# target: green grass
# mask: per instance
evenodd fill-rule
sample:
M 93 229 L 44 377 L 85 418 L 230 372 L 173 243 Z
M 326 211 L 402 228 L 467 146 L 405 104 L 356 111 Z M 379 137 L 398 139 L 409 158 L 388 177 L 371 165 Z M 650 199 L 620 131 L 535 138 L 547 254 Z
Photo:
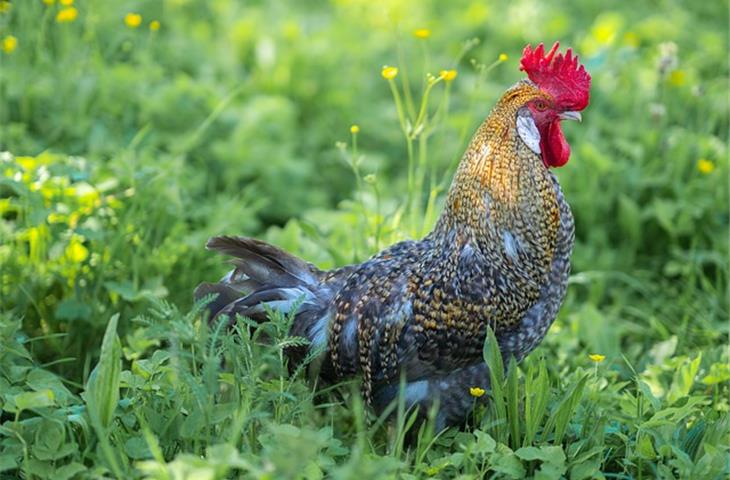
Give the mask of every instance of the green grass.
M 581 1 L 445 2 L 354 0 L 332 2 L 138 1 L 115 3 L 75 0 L 76 20 L 56 23 L 61 6 L 29 1 L 0 2 L 0 271 L 0 478 L 396 478 L 726 478 L 730 473 L 730 352 L 728 348 L 728 109 L 727 8 L 714 1 L 692 6 L 669 0 L 648 3 Z M 465 142 L 504 90 L 521 77 L 517 63 L 524 44 L 557 39 L 577 50 L 593 77 L 592 99 L 582 124 L 566 127 L 573 154 L 568 165 L 556 172 L 576 217 L 577 235 L 570 288 L 560 315 L 542 345 L 521 364 L 494 370 L 488 408 L 475 410 L 466 428 L 435 432 L 430 421 L 417 426 L 401 401 L 394 406 L 395 422 L 376 417 L 364 407 L 355 382 L 318 391 L 301 371 L 289 376 L 282 349 L 301 340 L 286 337 L 289 319 L 274 314 L 270 322 L 253 329 L 242 318 L 232 331 L 203 322 L 191 294 L 197 282 L 218 278 L 227 266 L 202 248 L 208 236 L 221 233 L 255 235 L 326 268 L 361 260 L 399 239 L 418 237 L 433 224 Z M 398 76 L 389 81 L 381 78 L 382 65 L 398 66 Z M 129 11 L 143 15 L 138 29 L 124 25 Z M 439 80 L 439 70 L 457 69 L 454 81 Z M 502 358 L 488 348 L 484 357 L 494 366 Z M 411 32 L 427 26 L 430 38 L 418 39 Z

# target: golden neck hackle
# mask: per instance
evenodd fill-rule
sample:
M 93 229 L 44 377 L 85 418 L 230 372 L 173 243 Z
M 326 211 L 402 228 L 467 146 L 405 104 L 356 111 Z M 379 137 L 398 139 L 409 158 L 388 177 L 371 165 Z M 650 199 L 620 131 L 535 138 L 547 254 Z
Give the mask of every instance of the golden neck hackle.
M 539 99 L 549 100 L 548 94 L 538 89 L 532 82 L 526 80 L 518 83 L 506 92 L 474 135 L 462 159 L 449 192 L 444 211 L 436 229 L 453 228 L 457 224 L 468 228 L 478 236 L 494 236 L 494 232 L 504 229 L 525 230 L 525 234 L 548 256 L 553 255 L 551 246 L 558 224 L 558 209 L 553 182 L 539 155 L 531 151 L 519 138 L 516 123 L 518 111 L 531 101 Z

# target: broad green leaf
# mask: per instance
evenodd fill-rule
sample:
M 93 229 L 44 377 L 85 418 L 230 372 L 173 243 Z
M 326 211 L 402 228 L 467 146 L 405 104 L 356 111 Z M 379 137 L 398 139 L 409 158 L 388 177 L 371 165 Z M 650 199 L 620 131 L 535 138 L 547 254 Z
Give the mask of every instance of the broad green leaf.
M 18 458 L 16 455 L 11 454 L 7 453 L 2 453 L 4 454 L 0 454 L 0 473 L 6 471 L 17 468 L 18 464 L 17 462 Z
M 515 451 L 515 455 L 523 460 L 530 461 L 540 460 L 541 464 L 535 478 L 540 478 L 545 480 L 552 479 L 560 479 L 567 469 L 565 462 L 566 458 L 562 447 L 558 446 L 542 446 L 540 447 L 524 447 Z
M 648 460 L 652 460 L 656 458 L 656 455 L 650 435 L 644 434 L 640 435 L 639 439 L 636 445 L 636 452 L 640 457 Z
M 191 412 L 183 421 L 180 428 L 180 434 L 182 438 L 192 439 L 196 438 L 199 433 L 205 426 L 205 419 L 202 411 L 196 409 Z
M 119 315 L 115 314 L 111 318 L 107 327 L 102 343 L 100 359 L 88 379 L 84 396 L 92 423 L 97 428 L 106 429 L 112 421 L 119 398 L 119 392 L 121 365 L 121 346 L 116 331 Z
M 127 439 L 124 445 L 124 452 L 131 458 L 136 460 L 147 459 L 152 459 L 152 454 L 147 443 L 143 437 L 139 436 L 134 436 Z
M 40 460 L 57 460 L 78 452 L 79 448 L 75 442 L 69 442 L 61 445 L 55 449 L 49 448 L 44 445 L 35 445 L 32 450 L 35 457 Z
M 52 462 L 46 461 L 42 461 L 35 459 L 30 459 L 27 463 L 27 469 L 23 469 L 32 475 L 42 478 L 47 479 L 51 479 L 55 469 Z
M 502 445 L 498 448 L 497 452 L 490 457 L 490 468 L 496 472 L 504 474 L 509 478 L 517 479 L 524 478 L 526 472 L 524 467 L 513 451 Z
M 541 467 L 535 474 L 534 479 L 537 480 L 560 480 L 564 478 L 563 475 L 567 469 L 563 468 L 559 468 L 549 463 L 543 463 Z
M 591 478 L 603 478 L 599 471 L 600 463 L 600 458 L 591 458 L 571 467 L 569 480 L 583 480 Z M 598 477 L 595 475 L 601 475 Z
M 693 360 L 689 360 L 682 364 L 676 372 L 675 372 L 672 384 L 667 395 L 667 402 L 671 405 L 681 398 L 686 397 L 689 393 L 694 383 L 694 380 L 699 370 L 702 355 L 701 353 Z
M 529 446 L 531 447 L 523 447 L 516 450 L 515 453 L 516 456 L 523 460 L 531 461 L 538 460 L 545 461 L 548 457 L 548 453 L 542 449 L 537 447 Z
M 40 460 L 54 460 L 63 456 L 57 456 L 60 448 L 65 439 L 64 428 L 60 423 L 44 419 L 36 431 L 32 450 L 34 457 Z
M 723 362 L 719 362 L 711 364 L 708 374 L 702 379 L 702 383 L 706 385 L 715 385 L 730 380 L 730 364 Z
M 76 477 L 80 473 L 87 470 L 85 466 L 77 462 L 72 462 L 68 464 L 60 467 L 56 471 L 53 477 L 53 480 L 68 480 Z
M 37 408 L 48 407 L 54 405 L 55 396 L 52 390 L 48 389 L 44 389 L 36 392 L 26 392 L 18 394 L 14 398 L 15 405 L 18 411 Z
M 49 389 L 54 393 L 56 403 L 62 406 L 66 404 L 73 396 L 73 395 L 63 383 L 59 376 L 46 370 L 39 368 L 33 368 L 28 374 L 26 378 L 26 384 L 32 389 L 38 391 Z
M 479 453 L 486 454 L 494 452 L 496 445 L 496 441 L 487 433 L 477 429 L 474 433 L 476 437 L 475 448 L 475 453 Z

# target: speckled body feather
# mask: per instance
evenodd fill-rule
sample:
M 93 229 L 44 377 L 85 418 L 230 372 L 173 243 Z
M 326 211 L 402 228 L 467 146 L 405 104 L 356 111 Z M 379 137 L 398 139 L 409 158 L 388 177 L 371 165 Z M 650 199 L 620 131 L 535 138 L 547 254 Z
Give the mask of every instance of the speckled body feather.
M 291 332 L 310 339 L 314 348 L 325 348 L 319 375 L 329 382 L 360 375 L 366 400 L 381 410 L 397 395 L 401 374 L 406 379 L 405 401 L 426 410 L 437 398 L 440 406 L 437 419 L 440 426 L 462 421 L 474 403 L 468 387 L 489 387 L 489 374 L 481 354 L 488 324 L 493 328 L 504 356 L 513 355 L 519 360 L 539 344 L 554 319 L 565 294 L 574 235 L 573 218 L 555 177 L 545 166 L 529 130 L 518 129 L 518 122 L 534 127 L 526 103 L 549 96 L 529 80 L 523 80 L 507 91 L 475 134 L 459 165 L 441 217 L 433 231 L 421 240 L 396 243 L 364 263 L 324 273 L 274 247 L 260 253 L 251 239 L 215 238 L 212 247 L 243 259 L 220 284 L 204 284 L 198 295 L 216 291 L 226 298 L 215 311 L 261 317 L 264 303 L 285 309 L 296 297 L 303 299 Z M 307 352 L 291 351 L 291 361 L 295 363 Z M 277 272 L 281 268 L 295 271 L 289 276 Z M 265 268 L 253 268 L 260 260 L 264 258 Z M 235 292 L 248 292 L 237 299 Z

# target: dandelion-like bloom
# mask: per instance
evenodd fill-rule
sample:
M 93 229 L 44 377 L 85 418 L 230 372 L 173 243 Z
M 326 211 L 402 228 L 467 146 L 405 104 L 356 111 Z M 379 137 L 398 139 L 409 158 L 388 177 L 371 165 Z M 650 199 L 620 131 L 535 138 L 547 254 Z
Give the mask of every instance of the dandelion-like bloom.
M 159 21 L 157 20 L 152 20 L 149 25 L 149 29 L 154 32 L 159 30 L 161 25 Z
M 697 169 L 703 174 L 709 174 L 713 172 L 715 168 L 715 164 L 710 160 L 706 159 L 699 159 L 697 163 Z
M 18 42 L 17 38 L 12 35 L 7 35 L 2 41 L 2 49 L 4 53 L 11 54 L 17 47 Z
M 500 62 L 504 62 L 508 60 L 508 55 L 504 53 L 501 53 L 498 58 L 498 59 Z
M 443 78 L 446 82 L 452 81 L 457 77 L 458 73 L 456 70 L 452 69 L 448 70 L 441 70 L 439 73 L 441 78 Z
M 477 386 L 473 387 L 472 386 L 469 390 L 470 395 L 476 398 L 482 397 L 486 392 L 486 390 L 481 388 Z
M 7 0 L 0 0 L 0 13 L 5 13 L 10 11 L 11 7 L 11 3 Z
M 359 133 L 360 129 L 358 125 L 356 124 L 352 124 L 350 128 L 350 132 L 353 134 L 355 134 Z
M 590 354 L 589 357 L 590 360 L 596 363 L 599 363 L 605 360 L 605 355 L 597 354 Z
M 127 13 L 124 18 L 125 24 L 130 28 L 136 28 L 140 26 L 142 21 L 142 16 L 137 13 Z
M 424 28 L 419 28 L 414 31 L 413 34 L 416 38 L 421 39 L 426 39 L 430 37 L 431 33 L 432 32 L 428 29 Z
M 75 0 L 60 0 L 59 3 L 64 6 L 69 6 L 73 5 L 74 1 Z
M 391 80 L 395 78 L 397 76 L 398 72 L 398 68 L 396 67 L 389 66 L 385 65 L 387 66 L 383 66 L 381 73 L 382 77 L 387 80 Z
M 56 21 L 59 23 L 69 23 L 74 21 L 78 16 L 78 10 L 74 7 L 69 7 L 61 9 L 56 16 Z

